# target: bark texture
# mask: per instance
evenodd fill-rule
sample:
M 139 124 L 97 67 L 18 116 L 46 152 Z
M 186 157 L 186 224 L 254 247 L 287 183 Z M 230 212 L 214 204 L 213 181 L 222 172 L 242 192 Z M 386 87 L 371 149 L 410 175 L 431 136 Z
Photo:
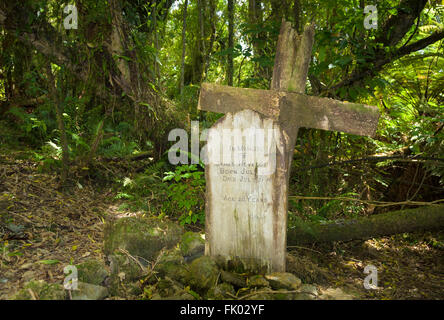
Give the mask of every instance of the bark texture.
M 419 207 L 419 208 L 396 211 L 353 219 L 329 222 L 324 224 L 300 222 L 295 226 L 288 229 L 287 234 L 287 242 L 289 246 L 294 245 L 321 242 L 344 241 L 359 239 L 367 239 L 375 237 L 415 231 L 426 230 L 440 229 L 444 228 L 444 205 L 439 206 Z

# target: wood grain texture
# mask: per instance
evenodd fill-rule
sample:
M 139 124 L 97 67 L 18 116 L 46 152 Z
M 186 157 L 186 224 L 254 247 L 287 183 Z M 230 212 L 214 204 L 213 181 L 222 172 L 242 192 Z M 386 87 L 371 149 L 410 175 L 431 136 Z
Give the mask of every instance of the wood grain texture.
M 310 62 L 315 30 L 313 24 L 306 27 L 302 35 L 298 35 L 296 31 L 291 27 L 291 23 L 284 21 L 281 26 L 280 34 L 278 40 L 276 55 L 271 86 L 271 90 L 281 90 L 291 92 L 304 93 L 305 89 L 308 70 Z
M 263 115 L 279 121 L 283 127 L 290 127 L 294 126 L 336 131 L 365 136 L 374 136 L 377 127 L 379 116 L 379 112 L 377 107 L 361 104 L 344 102 L 332 99 L 282 91 L 238 88 L 214 84 L 204 83 L 201 88 L 198 109 L 203 110 L 224 113 L 241 111 L 247 109 L 256 111 Z
M 284 135 L 278 124 L 271 119 L 267 118 L 252 110 L 244 110 L 233 114 L 229 113 L 221 119 L 209 130 L 207 155 L 208 161 L 206 168 L 206 227 L 207 239 L 206 254 L 222 257 L 225 261 L 236 260 L 241 260 L 247 270 L 263 271 L 285 271 L 286 237 L 286 217 L 287 173 L 285 169 L 286 143 Z M 239 139 L 228 146 L 229 153 L 222 151 L 229 141 L 226 137 L 222 138 L 223 134 L 236 129 L 239 135 L 245 134 L 245 139 Z M 257 152 L 262 153 L 263 157 L 256 157 L 250 161 L 240 163 L 234 162 L 235 155 Z M 245 132 L 252 129 L 257 130 L 264 130 L 263 148 L 260 147 L 261 143 L 257 139 L 250 140 Z M 269 164 L 270 168 L 263 168 L 264 163 Z M 268 139 L 268 134 L 272 134 L 272 139 Z

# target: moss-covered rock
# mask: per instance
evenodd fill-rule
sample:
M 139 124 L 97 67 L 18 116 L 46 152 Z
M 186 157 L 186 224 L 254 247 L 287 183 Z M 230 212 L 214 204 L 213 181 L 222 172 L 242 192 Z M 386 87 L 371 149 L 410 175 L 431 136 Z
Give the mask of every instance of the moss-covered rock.
M 209 290 L 207 294 L 207 298 L 209 299 L 220 300 L 231 299 L 234 297 L 232 297 L 235 293 L 234 287 L 231 284 L 227 283 L 222 283 L 213 287 Z
M 131 282 L 122 280 L 116 275 L 112 275 L 109 282 L 109 295 L 114 297 L 118 297 L 122 299 L 132 299 L 135 297 L 140 296 L 143 292 L 140 281 L 133 281 Z
M 72 290 L 71 292 L 71 296 L 73 300 L 101 300 L 108 296 L 108 289 L 105 287 L 88 283 L 80 282 L 79 280 L 77 290 Z
M 138 217 L 128 217 L 111 221 L 106 224 L 104 232 L 104 251 L 105 255 L 113 254 L 118 249 L 124 249 L 134 256 L 143 258 L 144 260 L 151 261 L 155 259 L 162 248 L 170 248 L 176 245 L 180 240 L 183 233 L 183 228 L 176 223 L 166 220 L 160 220 L 156 218 Z
M 65 290 L 61 284 L 50 284 L 42 280 L 37 281 L 30 281 L 25 284 L 23 289 L 19 290 L 12 298 L 14 300 L 33 300 L 35 299 L 40 300 L 64 300 L 66 296 Z
M 225 264 L 224 269 L 231 272 L 239 273 L 245 273 L 248 271 L 254 272 L 255 271 L 250 268 L 250 270 L 241 259 L 237 257 L 233 257 L 233 258 L 226 261 Z
M 146 275 L 146 269 L 142 269 L 141 265 L 127 255 L 122 253 L 116 253 L 107 257 L 110 262 L 111 275 L 107 280 L 107 285 L 109 289 L 110 295 L 115 296 L 120 296 L 125 297 L 129 295 L 135 294 L 136 292 L 142 290 L 134 290 L 132 283 L 136 283 Z
M 123 280 L 125 280 L 128 282 L 141 279 L 145 275 L 146 271 L 141 264 L 140 264 L 132 258 L 125 254 L 121 253 L 116 253 L 107 257 L 110 262 L 111 275 L 116 275 Z
M 189 266 L 186 279 L 187 282 L 192 288 L 201 293 L 208 290 L 215 285 L 217 279 L 219 274 L 219 270 L 216 264 L 213 259 L 208 256 L 203 256 L 193 261 Z
M 163 263 L 170 262 L 178 264 L 182 264 L 184 263 L 184 259 L 182 255 L 181 254 L 180 250 L 174 249 L 170 250 L 166 250 L 161 253 L 162 254 L 158 256 L 157 260 L 157 264 L 161 264 Z
M 316 286 L 309 284 L 302 284 L 299 290 L 302 293 L 300 294 L 304 294 L 311 299 L 315 299 L 318 295 L 318 291 L 316 287 Z
M 269 282 L 261 275 L 253 275 L 249 277 L 248 278 L 247 283 L 249 287 L 254 288 L 258 288 L 267 287 L 269 286 Z
M 173 251 L 169 251 L 164 254 L 160 256 L 154 270 L 160 277 L 168 277 L 172 279 L 184 283 L 186 280 L 187 273 L 187 269 L 184 263 L 184 258 L 180 255 L 178 251 L 174 250 Z
M 278 289 L 297 290 L 301 285 L 301 280 L 294 275 L 290 273 L 284 272 L 276 272 L 269 274 L 265 275 L 266 280 L 269 282 L 270 286 L 274 289 Z
M 162 279 L 161 279 L 157 282 L 156 289 L 158 293 L 159 293 L 161 297 L 169 297 L 177 295 L 177 293 L 183 291 L 184 288 L 183 285 L 167 277 Z
M 127 288 L 127 292 L 129 295 L 138 296 L 142 294 L 143 293 L 142 286 L 140 281 L 135 281 L 130 283 L 125 287 Z
M 221 280 L 225 282 L 229 283 L 237 287 L 245 287 L 246 285 L 246 279 L 245 277 L 241 275 L 236 273 L 230 272 L 223 270 L 221 270 Z
M 180 250 L 181 254 L 185 257 L 192 257 L 199 254 L 203 254 L 205 247 L 205 241 L 202 236 L 201 234 L 192 232 L 186 232 L 182 237 L 180 244 Z
M 361 298 L 359 293 L 354 290 L 352 290 L 344 288 L 329 288 L 322 290 L 322 294 L 318 297 L 322 300 L 352 300 L 359 299 Z
M 166 277 L 161 279 L 154 285 L 149 286 L 145 287 L 144 292 L 144 297 L 148 299 L 155 300 L 193 300 L 200 299 L 200 295 L 193 291 L 189 287 L 185 287 L 180 283 L 172 279 Z
M 109 275 L 106 267 L 104 263 L 98 260 L 92 259 L 77 265 L 76 266 L 78 273 L 78 280 L 82 282 L 89 283 L 95 285 L 102 285 L 104 281 Z

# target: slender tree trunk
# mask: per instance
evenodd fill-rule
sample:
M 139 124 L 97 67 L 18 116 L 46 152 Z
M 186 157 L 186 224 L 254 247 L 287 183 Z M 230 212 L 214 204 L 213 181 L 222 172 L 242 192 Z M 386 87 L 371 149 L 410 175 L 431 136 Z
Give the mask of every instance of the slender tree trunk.
M 270 1 L 271 7 L 271 15 L 276 22 L 280 22 L 286 15 L 287 4 L 285 0 L 272 0 Z
M 52 99 L 55 105 L 56 111 L 56 115 L 57 123 L 60 134 L 60 140 L 62 151 L 62 166 L 61 179 L 63 185 L 67 179 L 69 168 L 69 157 L 68 144 L 67 139 L 66 132 L 63 120 L 63 112 L 59 97 L 57 90 L 55 79 L 51 69 L 51 65 L 49 60 L 46 65 L 46 71 L 48 79 L 48 88 Z
M 261 0 L 248 0 L 248 21 L 251 26 L 255 29 L 262 26 L 263 20 L 263 14 L 261 6 Z M 253 48 L 253 52 L 255 57 L 260 57 L 264 55 L 264 51 L 261 45 L 262 42 L 265 41 L 265 35 L 262 31 L 252 35 L 251 42 Z M 256 76 L 267 79 L 269 74 L 268 69 L 257 64 L 257 69 Z
M 231 51 L 234 47 L 234 9 L 235 1 L 233 0 L 228 0 L 228 4 L 227 8 L 228 14 L 228 47 Z M 234 54 L 230 53 L 227 58 L 227 84 L 230 86 L 234 85 L 233 84 L 233 75 L 234 71 L 233 62 L 233 55 Z
M 157 9 L 157 2 L 155 2 L 154 5 L 152 13 L 153 17 L 153 30 L 154 44 L 156 51 L 156 57 L 159 53 L 159 44 L 158 39 L 157 20 L 157 14 L 158 16 Z M 159 64 L 158 65 L 157 59 L 155 59 L 154 64 L 154 74 L 155 72 L 154 78 L 156 85 L 160 75 Z
M 186 28 L 187 14 L 188 0 L 185 0 L 183 11 L 183 16 L 182 37 L 182 54 L 181 63 L 180 84 L 180 93 L 182 96 L 184 85 L 184 73 L 185 63 L 186 43 Z
M 319 195 L 317 196 L 325 195 L 328 190 L 326 190 L 327 186 L 330 185 L 327 173 L 329 170 L 316 170 L 311 173 L 310 180 L 311 188 L 314 195 Z M 329 146 L 329 132 L 322 130 L 316 131 L 312 130 L 316 139 L 312 142 L 318 141 L 319 145 L 316 154 L 316 165 L 322 163 L 328 162 L 328 158 L 329 154 L 328 150 Z M 323 205 L 321 201 L 317 201 L 319 206 Z
M 324 224 L 300 222 L 287 230 L 287 241 L 288 245 L 292 245 L 319 242 L 347 241 L 357 239 L 368 239 L 374 237 L 424 230 L 442 229 L 444 226 L 444 205 L 436 206 L 421 207 L 413 209 L 394 211 L 382 214 L 378 214 L 360 218 L 337 221 L 332 221 Z
M 201 66 L 200 71 L 201 69 L 201 73 L 199 76 L 200 81 L 201 83 L 204 75 L 205 77 L 205 74 L 201 74 L 206 72 L 206 65 L 207 57 L 205 41 L 205 31 L 204 27 L 205 23 L 204 19 L 205 5 L 205 0 L 198 0 L 197 5 L 198 5 L 199 23 L 200 38 L 199 41 L 200 49 L 202 56 L 202 60 L 203 66 Z
M 85 167 L 88 167 L 90 163 L 94 157 L 97 151 L 99 145 L 103 137 L 103 128 L 105 120 L 104 118 L 99 124 L 97 130 L 95 138 L 92 143 L 90 148 L 90 152 L 88 154 L 84 164 Z M 106 114 L 105 117 L 106 119 Z
M 300 33 L 301 31 L 301 25 L 302 27 L 301 19 L 302 15 L 301 14 L 301 5 L 300 0 L 294 0 L 293 12 L 294 24 L 295 29 Z
M 205 80 L 210 62 L 210 57 L 212 53 L 216 34 L 216 18 L 217 20 L 216 11 L 216 7 L 215 0 L 209 0 L 209 4 L 211 32 L 210 38 L 209 45 L 205 59 L 205 68 L 203 80 Z

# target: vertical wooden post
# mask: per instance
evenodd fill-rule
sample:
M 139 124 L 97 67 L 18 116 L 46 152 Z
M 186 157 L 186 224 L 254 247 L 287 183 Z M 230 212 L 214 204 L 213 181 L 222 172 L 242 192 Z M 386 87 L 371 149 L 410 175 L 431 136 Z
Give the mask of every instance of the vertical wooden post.
M 305 90 L 309 66 L 311 60 L 313 41 L 314 43 L 314 25 L 310 25 L 306 27 L 302 35 L 300 35 L 292 27 L 290 22 L 283 21 L 282 24 L 278 41 L 275 61 L 271 86 L 272 90 L 300 93 L 304 94 Z M 287 225 L 288 197 L 290 170 L 293 157 L 293 153 L 299 128 L 296 124 L 286 121 L 282 121 L 281 127 L 288 138 L 285 141 L 285 149 L 284 154 L 289 156 L 285 159 L 285 170 L 281 174 L 286 176 L 281 177 L 280 181 L 285 181 L 286 186 L 281 189 L 285 203 L 283 205 L 285 214 L 282 231 L 286 242 Z

